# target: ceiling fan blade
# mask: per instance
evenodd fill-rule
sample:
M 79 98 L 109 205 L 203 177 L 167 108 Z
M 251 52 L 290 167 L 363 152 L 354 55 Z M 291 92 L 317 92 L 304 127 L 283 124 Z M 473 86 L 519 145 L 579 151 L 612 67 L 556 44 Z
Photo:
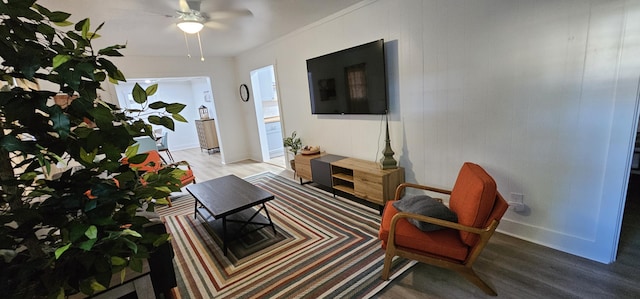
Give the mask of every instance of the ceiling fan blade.
M 252 12 L 250 10 L 246 9 L 242 9 L 240 10 L 233 10 L 217 11 L 211 12 L 207 14 L 210 20 L 219 20 L 228 19 L 247 16 L 253 16 Z
M 191 10 L 200 11 L 201 9 L 201 1 L 199 1 L 187 0 L 186 2 L 188 6 Z M 184 0 L 180 0 L 182 1 Z
M 204 23 L 205 27 L 214 29 L 219 30 L 224 30 L 229 28 L 228 25 L 226 25 L 222 23 L 213 21 L 209 21 L 209 22 Z
M 184 0 L 179 0 L 180 12 L 190 12 L 191 10 L 190 5 L 189 7 L 188 1 Z

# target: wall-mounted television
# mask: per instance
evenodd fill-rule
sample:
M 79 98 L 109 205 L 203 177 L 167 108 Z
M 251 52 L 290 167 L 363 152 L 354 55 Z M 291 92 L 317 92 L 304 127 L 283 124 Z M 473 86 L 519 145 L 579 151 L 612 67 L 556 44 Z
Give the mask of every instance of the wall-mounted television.
M 312 114 L 386 114 L 388 109 L 386 70 L 385 66 L 384 39 L 375 41 L 306 60 Z

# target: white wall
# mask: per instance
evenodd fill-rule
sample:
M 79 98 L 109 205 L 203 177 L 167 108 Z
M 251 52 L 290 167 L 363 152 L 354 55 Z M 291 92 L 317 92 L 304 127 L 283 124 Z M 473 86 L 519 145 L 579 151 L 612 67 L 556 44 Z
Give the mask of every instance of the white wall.
M 638 81 L 640 68 L 640 1 L 431 0 L 379 0 L 364 2 L 273 42 L 236 57 L 239 81 L 249 82 L 249 71 L 267 64 L 275 64 L 285 136 L 296 130 L 306 144 L 317 144 L 330 153 L 372 160 L 380 159 L 383 142 L 380 116 L 313 116 L 310 112 L 305 59 L 383 38 L 386 42 L 392 146 L 401 165 L 406 168 L 406 181 L 451 187 L 463 161 L 479 162 L 496 179 L 501 193 L 508 198 L 512 192 L 523 193 L 527 211 L 520 214 L 508 210 L 499 228 L 502 232 L 601 262 L 612 262 L 615 257 L 628 176 L 631 143 L 636 130 Z M 257 140 L 255 120 L 247 119 L 248 140 Z M 252 157 L 259 158 L 259 145 L 251 142 Z M 251 106 L 245 106 L 242 113 L 252 115 Z

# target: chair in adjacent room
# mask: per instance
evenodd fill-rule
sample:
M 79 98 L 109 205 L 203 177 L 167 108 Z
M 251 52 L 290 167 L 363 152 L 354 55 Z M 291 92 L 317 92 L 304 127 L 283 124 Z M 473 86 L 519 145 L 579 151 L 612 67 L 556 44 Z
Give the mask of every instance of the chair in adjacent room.
M 164 132 L 159 140 L 158 144 L 157 142 L 157 147 L 158 151 L 162 152 L 166 152 L 169 159 L 173 164 L 174 160 L 169 150 L 168 145 L 168 133 L 166 132 Z
M 180 187 L 183 187 L 191 183 L 196 183 L 194 174 L 188 162 L 186 161 L 181 161 L 168 164 L 165 163 L 157 150 L 153 150 L 148 152 L 147 153 L 147 157 L 143 162 L 136 164 L 131 163 L 131 167 L 146 172 L 157 172 L 161 169 L 167 167 L 181 167 L 185 172 L 180 178 Z M 168 206 L 172 206 L 171 198 L 167 196 Z M 122 161 L 123 164 L 128 164 L 128 159 L 124 158 Z
M 152 137 L 148 136 L 140 136 L 138 137 L 134 137 L 135 142 L 137 143 L 133 144 L 138 146 L 137 153 L 144 153 L 146 152 L 158 150 L 156 143 Z
M 507 203 L 497 190 L 495 181 L 483 168 L 476 164 L 466 162 L 462 166 L 452 190 L 448 190 L 427 186 L 409 183 L 404 183 L 397 187 L 394 201 L 386 202 L 379 234 L 385 254 L 384 266 L 381 278 L 385 280 L 389 278 L 392 259 L 397 256 L 453 270 L 460 274 L 488 294 L 496 296 L 496 292 L 475 273 L 472 266 L 491 237 L 508 207 Z M 406 188 L 415 188 L 442 194 L 450 195 L 449 202 L 449 209 L 457 215 L 458 222 L 449 221 L 427 216 L 428 213 L 417 214 L 406 211 L 401 212 L 392 204 L 401 198 Z M 439 226 L 437 230 L 423 231 L 408 220 L 415 219 L 422 222 Z M 401 200 L 410 200 L 411 196 L 406 196 Z

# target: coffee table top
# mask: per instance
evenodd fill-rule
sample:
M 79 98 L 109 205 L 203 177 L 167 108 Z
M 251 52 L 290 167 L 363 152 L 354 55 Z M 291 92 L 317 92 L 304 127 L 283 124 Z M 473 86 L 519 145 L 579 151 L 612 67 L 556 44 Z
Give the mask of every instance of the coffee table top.
M 214 218 L 218 218 L 223 217 L 262 203 L 274 199 L 274 195 L 234 175 L 228 175 L 226 176 L 190 185 L 186 187 L 187 191 L 200 203 L 209 211 Z

